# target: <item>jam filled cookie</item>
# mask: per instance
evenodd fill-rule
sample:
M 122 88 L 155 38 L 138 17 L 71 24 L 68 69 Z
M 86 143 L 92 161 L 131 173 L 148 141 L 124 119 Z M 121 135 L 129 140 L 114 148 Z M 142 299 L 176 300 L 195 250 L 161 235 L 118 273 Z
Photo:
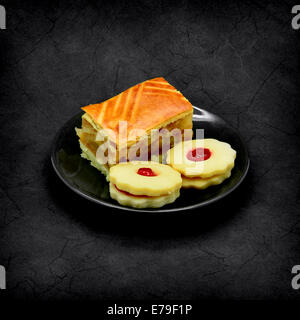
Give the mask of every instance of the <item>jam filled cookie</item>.
M 136 208 L 158 208 L 170 203 L 172 203 L 178 198 L 180 194 L 179 189 L 169 194 L 155 197 L 143 196 L 137 196 L 123 191 L 117 188 L 114 184 L 110 183 L 110 193 L 111 197 L 120 203 L 121 205 L 128 206 Z
M 183 179 L 182 188 L 188 188 L 205 189 L 210 186 L 220 184 L 226 179 L 230 177 L 236 156 L 236 151 L 232 149 L 230 145 L 226 143 L 213 139 L 203 139 L 199 140 L 195 140 L 183 142 L 178 144 L 167 153 L 167 163 L 182 174 L 182 181 Z
M 110 170 L 110 193 L 111 197 L 123 205 L 139 208 L 157 208 L 173 202 L 179 197 L 180 193 L 179 193 L 182 183 L 181 175 L 177 171 L 166 165 L 154 162 L 134 161 L 135 162 L 121 163 L 112 167 Z
M 173 148 L 168 151 L 167 158 L 167 163 L 172 167 L 178 171 L 184 176 L 190 178 L 200 178 L 205 179 L 224 174 L 233 168 L 236 155 L 236 151 L 232 149 L 228 143 L 222 142 L 215 139 L 200 139 L 198 140 L 192 140 L 179 143 Z
M 231 173 L 231 169 L 229 170 L 223 174 L 204 179 L 202 178 L 190 178 L 182 176 L 183 184 L 182 182 L 182 187 L 185 188 L 194 188 L 202 190 L 207 188 L 210 186 L 221 184 L 224 180 L 230 177 Z

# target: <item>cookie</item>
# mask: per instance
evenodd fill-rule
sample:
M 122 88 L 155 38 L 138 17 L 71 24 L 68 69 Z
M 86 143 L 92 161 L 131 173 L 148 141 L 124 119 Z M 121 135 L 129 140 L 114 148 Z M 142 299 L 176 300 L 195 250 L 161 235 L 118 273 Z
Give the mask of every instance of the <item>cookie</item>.
M 132 162 L 121 163 L 110 168 L 110 181 L 117 186 L 118 190 L 119 189 L 135 195 L 159 196 L 171 193 L 180 188 L 182 184 L 182 180 L 180 174 L 169 166 L 167 165 L 149 161 L 134 161 Z
M 204 179 L 202 178 L 190 178 L 182 176 L 183 183 L 182 184 L 182 188 L 194 188 L 202 190 L 207 188 L 211 186 L 221 184 L 223 181 L 231 176 L 231 169 L 223 174 Z
M 169 194 L 164 195 L 155 197 L 143 196 L 136 196 L 126 192 L 117 189 L 114 184 L 110 183 L 110 194 L 111 198 L 115 199 L 118 203 L 124 206 L 128 206 L 136 208 L 158 208 L 170 203 L 172 203 L 179 197 L 180 193 L 179 188 L 173 192 Z
M 173 168 L 179 172 L 184 176 L 188 178 L 200 178 L 204 179 L 224 174 L 233 168 L 236 155 L 236 151 L 227 143 L 214 139 L 201 139 L 197 140 L 192 140 L 179 143 L 173 148 L 168 151 L 166 162 Z
M 110 193 L 111 197 L 123 205 L 139 208 L 145 208 L 149 207 L 156 208 L 175 201 L 179 197 L 182 184 L 182 179 L 180 173 L 170 167 L 170 166 L 150 161 L 132 161 L 134 162 L 121 163 L 115 166 L 110 169 Z

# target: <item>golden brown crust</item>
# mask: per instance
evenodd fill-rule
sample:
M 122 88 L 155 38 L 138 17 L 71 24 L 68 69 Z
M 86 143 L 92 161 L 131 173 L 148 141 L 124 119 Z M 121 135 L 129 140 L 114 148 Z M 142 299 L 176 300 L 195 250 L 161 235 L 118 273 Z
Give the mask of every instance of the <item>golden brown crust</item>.
M 118 138 L 119 125 L 119 121 L 127 121 L 127 130 L 128 134 L 132 129 L 141 129 L 147 131 L 156 128 L 160 128 L 185 116 L 193 112 L 193 108 L 190 102 L 178 91 L 163 78 L 161 77 L 142 82 L 128 89 L 116 96 L 110 99 L 98 104 L 89 105 L 82 108 L 92 119 L 97 125 L 104 129 L 111 129 Z

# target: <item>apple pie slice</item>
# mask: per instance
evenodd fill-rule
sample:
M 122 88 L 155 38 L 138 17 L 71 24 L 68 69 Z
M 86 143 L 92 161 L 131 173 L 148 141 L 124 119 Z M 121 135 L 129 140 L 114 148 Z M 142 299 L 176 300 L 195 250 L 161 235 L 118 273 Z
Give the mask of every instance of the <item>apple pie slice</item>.
M 160 77 L 140 83 L 109 99 L 101 103 L 89 105 L 82 108 L 85 112 L 82 118 L 82 128 L 75 128 L 79 139 L 83 157 L 91 161 L 91 164 L 107 176 L 111 166 L 123 161 L 140 160 L 149 160 L 162 155 L 162 140 L 175 128 L 180 137 L 181 142 L 187 129 L 192 129 L 192 125 L 193 108 L 190 102 L 177 90 L 162 77 Z M 99 161 L 98 152 L 101 149 L 103 158 L 109 153 L 114 155 L 114 161 Z M 141 156 L 141 149 L 146 149 L 146 158 L 134 158 L 133 154 L 137 157 Z M 158 142 L 158 147 L 153 153 L 153 144 Z M 174 136 L 171 137 L 170 147 L 174 146 Z M 184 139 L 192 139 L 192 130 L 188 130 L 190 137 Z

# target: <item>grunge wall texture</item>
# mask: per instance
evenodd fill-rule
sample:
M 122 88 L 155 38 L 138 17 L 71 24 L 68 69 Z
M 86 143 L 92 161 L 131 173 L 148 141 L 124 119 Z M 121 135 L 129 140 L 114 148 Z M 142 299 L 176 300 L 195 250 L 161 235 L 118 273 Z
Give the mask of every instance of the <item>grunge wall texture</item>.
M 143 299 L 147 298 L 184 299 L 216 298 L 225 299 L 299 299 L 300 293 L 291 287 L 291 268 L 300 262 L 299 236 L 300 231 L 299 188 L 300 161 L 299 144 L 300 77 L 299 73 L 300 33 L 291 27 L 293 1 L 278 2 L 268 1 L 93 1 L 3 1 L 7 14 L 7 30 L 0 30 L 0 129 L 1 143 L 0 182 L 0 264 L 6 267 L 7 288 L 5 293 L 12 299 L 37 300 L 118 299 Z M 50 164 L 49 151 L 56 131 L 84 105 L 104 100 L 141 81 L 155 76 L 163 76 L 182 92 L 194 104 L 221 116 L 241 133 L 248 146 L 251 160 L 250 172 L 240 188 L 221 202 L 190 214 L 159 216 L 140 216 L 116 212 L 90 203 L 68 190 L 56 176 Z

